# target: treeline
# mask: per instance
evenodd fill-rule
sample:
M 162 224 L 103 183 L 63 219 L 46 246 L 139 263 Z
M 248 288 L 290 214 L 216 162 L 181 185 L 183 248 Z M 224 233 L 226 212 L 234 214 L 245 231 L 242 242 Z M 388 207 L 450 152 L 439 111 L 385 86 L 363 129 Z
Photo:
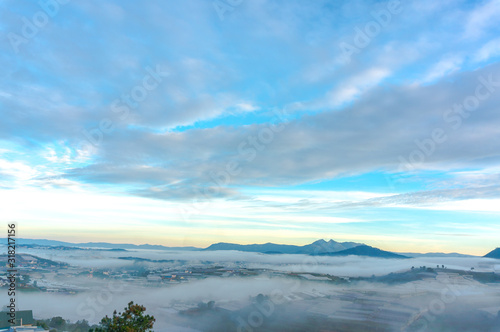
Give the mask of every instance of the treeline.
M 64 331 L 73 332 L 88 332 L 90 329 L 99 327 L 96 325 L 90 325 L 88 321 L 84 320 L 79 320 L 73 324 L 68 320 L 66 320 L 59 316 L 48 319 L 36 320 L 36 325 L 50 332 L 60 332 Z
M 80 320 L 75 323 L 72 323 L 68 320 L 66 320 L 59 316 L 44 320 L 37 320 L 36 325 L 50 332 L 121 332 L 126 331 L 143 332 L 147 332 L 152 330 L 155 320 L 154 316 L 146 315 L 146 307 L 129 302 L 127 307 L 125 307 L 123 312 L 119 313 L 115 310 L 110 318 L 106 315 L 100 322 L 99 325 L 94 325 L 90 326 L 88 321 L 84 320 Z

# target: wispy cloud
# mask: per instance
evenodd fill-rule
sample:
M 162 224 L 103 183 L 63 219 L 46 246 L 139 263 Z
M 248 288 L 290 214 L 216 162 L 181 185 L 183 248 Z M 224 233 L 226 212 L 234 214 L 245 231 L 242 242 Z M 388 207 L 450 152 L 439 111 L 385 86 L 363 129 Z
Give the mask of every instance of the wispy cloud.
M 497 57 L 500 56 L 500 38 L 498 38 L 490 41 L 483 45 L 477 52 L 474 57 L 474 61 L 480 62 L 488 60 L 493 57 Z
M 441 78 L 446 75 L 450 74 L 460 69 L 460 67 L 463 61 L 462 57 L 455 55 L 449 55 L 444 58 L 440 61 L 434 65 L 432 67 L 425 75 L 420 81 L 419 83 L 428 83 L 436 80 Z
M 465 37 L 473 38 L 477 38 L 486 31 L 491 25 L 495 25 L 500 17 L 500 1 L 496 0 L 492 0 L 488 1 L 484 1 L 476 8 L 470 13 L 465 26 Z

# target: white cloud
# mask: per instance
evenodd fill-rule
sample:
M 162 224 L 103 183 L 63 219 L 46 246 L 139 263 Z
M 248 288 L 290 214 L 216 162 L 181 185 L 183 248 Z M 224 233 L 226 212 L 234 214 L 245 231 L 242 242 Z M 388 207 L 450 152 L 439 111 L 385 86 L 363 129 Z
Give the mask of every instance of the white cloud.
M 471 12 L 469 16 L 465 25 L 465 37 L 472 38 L 479 38 L 484 32 L 488 27 L 495 25 L 497 25 L 500 18 L 500 0 L 493 0 L 486 2 Z
M 420 84 L 425 83 L 429 83 L 441 78 L 454 72 L 460 69 L 463 62 L 463 57 L 456 55 L 448 55 L 441 60 L 429 69 L 429 70 L 420 81 L 417 82 Z
M 338 87 L 328 92 L 327 97 L 328 102 L 331 107 L 337 107 L 351 101 L 358 97 L 364 92 L 377 85 L 391 74 L 390 70 L 383 68 L 371 68 L 353 76 L 345 81 L 340 83 Z
M 62 163 L 66 164 L 70 163 L 74 161 L 72 157 L 72 152 L 70 148 L 66 146 L 62 152 L 58 153 L 55 149 L 51 147 L 47 147 L 47 151 L 45 157 L 46 159 L 52 163 Z
M 32 179 L 40 173 L 38 171 L 28 165 L 18 161 L 11 161 L 3 159 L 0 159 L 0 174 L 14 178 L 14 181 L 26 181 Z
M 249 102 L 241 102 L 236 105 L 236 107 L 242 111 L 249 112 L 254 111 L 259 109 L 260 108 L 256 106 Z
M 425 209 L 433 210 L 452 211 L 458 211 L 481 212 L 487 212 L 500 213 L 500 199 L 471 199 L 467 200 L 463 200 L 442 202 L 438 202 L 435 204 L 425 207 Z M 476 226 L 472 226 L 473 229 Z
M 480 48 L 475 54 L 474 59 L 474 61 L 478 62 L 485 61 L 493 57 L 496 57 L 500 55 L 500 38 L 499 38 L 492 40 L 487 43 Z

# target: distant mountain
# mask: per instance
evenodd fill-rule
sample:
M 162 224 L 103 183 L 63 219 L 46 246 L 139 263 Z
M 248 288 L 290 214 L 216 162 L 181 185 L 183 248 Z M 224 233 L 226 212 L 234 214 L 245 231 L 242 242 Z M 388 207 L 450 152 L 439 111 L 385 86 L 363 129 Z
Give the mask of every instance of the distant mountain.
M 153 245 L 145 244 L 141 245 L 127 244 L 117 244 L 102 242 L 74 243 L 51 240 L 41 239 L 28 239 L 16 238 L 16 244 L 23 245 L 36 245 L 56 247 L 68 247 L 91 248 L 121 249 L 141 249 L 164 250 L 184 250 L 188 251 L 201 250 L 200 248 L 192 247 L 168 247 L 160 245 Z M 5 243 L 7 242 L 3 241 Z
M 413 258 L 420 257 L 478 257 L 476 256 L 471 255 L 456 253 L 441 253 L 437 252 L 425 253 L 408 253 L 404 252 L 406 253 L 398 253 L 398 254 L 406 256 Z
M 36 262 L 39 266 L 46 267 L 56 267 L 58 268 L 68 266 L 67 263 L 58 262 L 47 259 L 42 258 L 34 255 L 28 254 L 24 254 L 16 256 L 16 266 L 27 265 L 33 264 L 31 262 Z M 7 254 L 0 254 L 0 262 L 1 266 L 5 266 L 7 264 L 9 257 Z
M 17 238 L 16 240 L 16 244 L 25 245 L 31 245 L 35 244 L 45 246 L 70 246 L 75 247 L 76 245 L 77 244 L 65 242 L 53 240 L 39 239 L 29 239 Z
M 280 253 L 285 254 L 295 254 L 300 253 L 301 246 L 276 244 L 272 243 L 258 244 L 244 245 L 229 243 L 224 243 L 223 242 L 219 243 L 213 244 L 203 250 L 209 251 L 224 250 L 230 250 L 246 252 L 271 253 L 276 254 Z
M 331 252 L 337 252 L 363 245 L 362 243 L 348 242 L 337 242 L 333 240 L 330 240 L 327 242 L 321 239 L 316 241 L 309 245 L 303 246 L 303 253 L 311 254 L 315 254 Z
M 373 257 L 388 258 L 398 258 L 400 259 L 409 258 L 409 257 L 382 250 L 366 245 L 360 245 L 355 247 L 341 251 L 335 252 L 325 253 L 321 253 L 317 255 L 334 256 L 346 256 L 350 255 L 365 256 Z
M 99 251 L 120 252 L 126 252 L 127 250 L 128 249 L 116 248 L 89 248 L 85 247 L 67 246 L 58 245 L 58 246 L 45 245 L 35 244 L 18 244 L 16 245 L 20 248 L 35 249 L 41 249 L 64 250 L 79 250 L 83 251 L 87 250 Z
M 484 256 L 484 257 L 489 258 L 493 258 L 500 259 L 500 248 L 497 248 L 495 249 L 489 253 Z
M 337 242 L 333 240 L 326 241 L 321 239 L 310 244 L 302 246 L 277 244 L 272 243 L 244 245 L 229 243 L 219 243 L 211 245 L 204 250 L 210 251 L 219 250 L 231 250 L 247 252 L 254 252 L 270 254 L 317 254 L 341 251 L 362 245 L 360 243 L 348 242 Z
M 95 248 L 107 248 L 130 249 L 139 249 L 162 250 L 182 250 L 191 251 L 200 250 L 200 248 L 192 247 L 169 247 L 161 245 L 156 245 L 144 244 L 140 245 L 128 244 L 115 244 L 103 242 L 91 242 L 87 243 L 81 243 L 75 244 L 82 247 Z
M 244 245 L 229 243 L 219 243 L 213 244 L 204 249 L 193 247 L 168 247 L 160 245 L 155 245 L 145 244 L 141 245 L 127 244 L 116 244 L 104 242 L 73 243 L 42 239 L 25 239 L 17 238 L 16 243 L 20 245 L 37 245 L 68 250 L 68 247 L 79 248 L 112 249 L 126 249 L 130 250 L 139 249 L 192 251 L 203 250 L 207 251 L 224 250 L 231 250 L 247 252 L 252 252 L 268 254 L 296 254 L 317 255 L 340 256 L 352 255 L 389 258 L 410 258 L 406 256 L 381 250 L 361 243 L 349 242 L 337 242 L 333 240 L 326 241 L 322 239 L 304 246 L 277 244 L 272 243 Z

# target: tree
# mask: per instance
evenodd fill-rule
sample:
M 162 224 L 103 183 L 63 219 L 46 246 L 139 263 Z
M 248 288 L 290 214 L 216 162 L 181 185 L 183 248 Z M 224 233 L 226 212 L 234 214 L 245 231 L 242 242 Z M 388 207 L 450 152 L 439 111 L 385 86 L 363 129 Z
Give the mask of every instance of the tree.
M 109 318 L 107 315 L 100 321 L 100 327 L 90 330 L 90 332 L 145 332 L 152 331 L 153 325 L 155 321 L 155 317 L 148 315 L 143 315 L 146 309 L 143 305 L 134 304 L 132 301 L 128 303 L 128 307 L 124 308 L 125 312 L 121 313 L 113 312 L 113 317 Z
M 66 320 L 59 316 L 57 316 L 52 318 L 48 324 L 49 327 L 52 328 L 59 329 L 63 330 L 66 326 Z
M 43 328 L 45 330 L 49 330 L 49 327 L 47 323 L 42 321 L 36 321 L 36 326 Z
M 85 320 L 80 321 L 79 319 L 76 323 L 75 322 L 72 330 L 72 332 L 85 332 L 89 330 L 90 328 L 89 322 L 84 319 Z

